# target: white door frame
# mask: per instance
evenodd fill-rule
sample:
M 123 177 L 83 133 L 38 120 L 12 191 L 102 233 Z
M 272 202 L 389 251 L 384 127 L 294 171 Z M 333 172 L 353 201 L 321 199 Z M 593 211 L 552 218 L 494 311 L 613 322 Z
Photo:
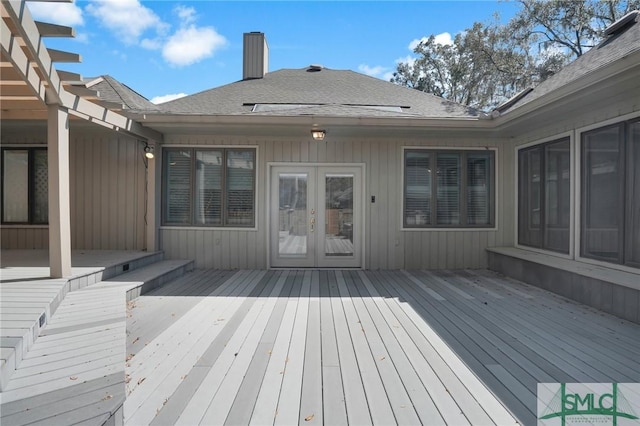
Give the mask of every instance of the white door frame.
M 304 163 L 282 162 L 268 162 L 267 166 L 266 187 L 266 217 L 267 234 L 266 243 L 267 269 L 282 268 L 278 266 L 273 266 L 271 256 L 273 249 L 274 227 L 272 223 L 273 208 L 272 203 L 273 191 L 278 189 L 273 187 L 273 180 L 274 168 L 280 167 L 295 168 L 313 168 L 318 172 L 334 169 L 336 172 L 358 169 L 354 183 L 354 214 L 357 214 L 357 220 L 354 216 L 354 245 L 355 251 L 354 256 L 360 261 L 358 266 L 342 266 L 339 257 L 332 259 L 336 261 L 333 267 L 324 259 L 319 261 L 318 265 L 312 268 L 352 268 L 365 269 L 366 213 L 365 209 L 366 203 L 366 165 L 362 163 Z M 321 227 L 325 224 L 318 219 L 319 214 L 316 219 Z

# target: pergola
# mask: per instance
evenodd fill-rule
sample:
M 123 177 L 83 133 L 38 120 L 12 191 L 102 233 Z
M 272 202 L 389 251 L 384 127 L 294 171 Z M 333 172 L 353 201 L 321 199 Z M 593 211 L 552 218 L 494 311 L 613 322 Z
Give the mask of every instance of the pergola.
M 35 120 L 47 122 L 48 174 L 49 223 L 49 255 L 50 275 L 55 278 L 64 277 L 71 275 L 70 177 L 69 168 L 69 120 L 83 120 L 103 126 L 117 132 L 124 132 L 151 144 L 161 141 L 163 135 L 143 126 L 122 114 L 120 105 L 99 101 L 95 92 L 86 88 L 80 75 L 55 69 L 54 63 L 67 63 L 80 62 L 82 58 L 78 54 L 45 48 L 44 37 L 74 37 L 75 31 L 69 27 L 34 21 L 28 8 L 26 0 L 1 0 L 0 100 L 1 120 Z M 147 248 L 152 250 L 155 246 L 155 221 L 152 216 L 147 225 Z M 155 176 L 155 165 L 150 161 L 148 172 L 150 176 Z M 148 191 L 153 195 L 155 179 L 150 179 Z M 153 210 L 154 196 L 148 200 Z M 48 1 L 72 1 L 68 0 L 43 0 Z

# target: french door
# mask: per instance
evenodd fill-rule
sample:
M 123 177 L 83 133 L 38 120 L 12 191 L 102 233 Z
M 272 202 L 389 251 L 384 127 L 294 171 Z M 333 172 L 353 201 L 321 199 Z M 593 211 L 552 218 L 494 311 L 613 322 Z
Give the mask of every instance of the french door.
M 363 215 L 362 188 L 362 169 L 358 166 L 272 166 L 271 171 L 271 184 L 270 264 L 274 267 L 333 267 L 356 268 L 362 266 Z

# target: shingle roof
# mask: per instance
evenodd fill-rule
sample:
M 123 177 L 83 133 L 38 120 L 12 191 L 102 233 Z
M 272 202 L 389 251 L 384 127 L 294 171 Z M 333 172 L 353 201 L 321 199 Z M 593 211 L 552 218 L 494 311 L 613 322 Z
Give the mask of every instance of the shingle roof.
M 640 13 L 635 11 L 635 18 L 623 30 L 604 39 L 601 43 L 584 54 L 538 85 L 533 90 L 502 112 L 512 111 L 534 100 L 544 96 L 598 69 L 624 57 L 635 51 L 640 51 L 640 26 L 639 19 Z
M 99 93 L 99 98 L 106 101 L 124 105 L 125 109 L 136 111 L 155 111 L 160 109 L 158 107 L 126 85 L 107 75 L 88 79 L 85 79 L 88 88 Z M 97 83 L 91 85 L 90 83 L 97 80 Z
M 195 94 L 159 105 L 162 112 L 170 114 L 219 115 L 287 115 L 377 116 L 428 117 L 438 118 L 447 117 L 476 117 L 478 111 L 430 94 L 403 87 L 355 72 L 323 68 L 319 71 L 310 71 L 310 67 L 301 69 L 284 69 L 266 74 L 263 79 L 244 80 Z M 252 112 L 256 104 L 280 104 L 293 106 L 291 108 L 256 112 Z M 397 107 L 394 111 L 372 107 Z

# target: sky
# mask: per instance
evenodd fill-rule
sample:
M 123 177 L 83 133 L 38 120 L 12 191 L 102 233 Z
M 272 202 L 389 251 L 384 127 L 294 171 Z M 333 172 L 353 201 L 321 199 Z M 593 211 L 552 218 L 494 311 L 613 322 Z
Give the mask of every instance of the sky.
M 388 80 L 399 62 L 409 60 L 413 55 L 412 48 L 423 38 L 434 34 L 441 43 L 449 43 L 452 37 L 477 21 L 489 21 L 497 11 L 503 23 L 515 13 L 517 6 L 514 2 L 481 0 L 469 1 L 239 1 L 107 0 L 77 0 L 73 3 L 27 2 L 35 20 L 69 26 L 76 30 L 74 39 L 45 38 L 46 47 L 78 53 L 83 57 L 80 64 L 57 63 L 55 68 L 80 74 L 85 78 L 108 74 L 155 103 L 239 81 L 242 77 L 242 53 L 243 33 L 257 31 L 265 33 L 269 49 L 269 71 L 287 68 L 302 68 L 314 63 L 333 69 L 346 69 Z

